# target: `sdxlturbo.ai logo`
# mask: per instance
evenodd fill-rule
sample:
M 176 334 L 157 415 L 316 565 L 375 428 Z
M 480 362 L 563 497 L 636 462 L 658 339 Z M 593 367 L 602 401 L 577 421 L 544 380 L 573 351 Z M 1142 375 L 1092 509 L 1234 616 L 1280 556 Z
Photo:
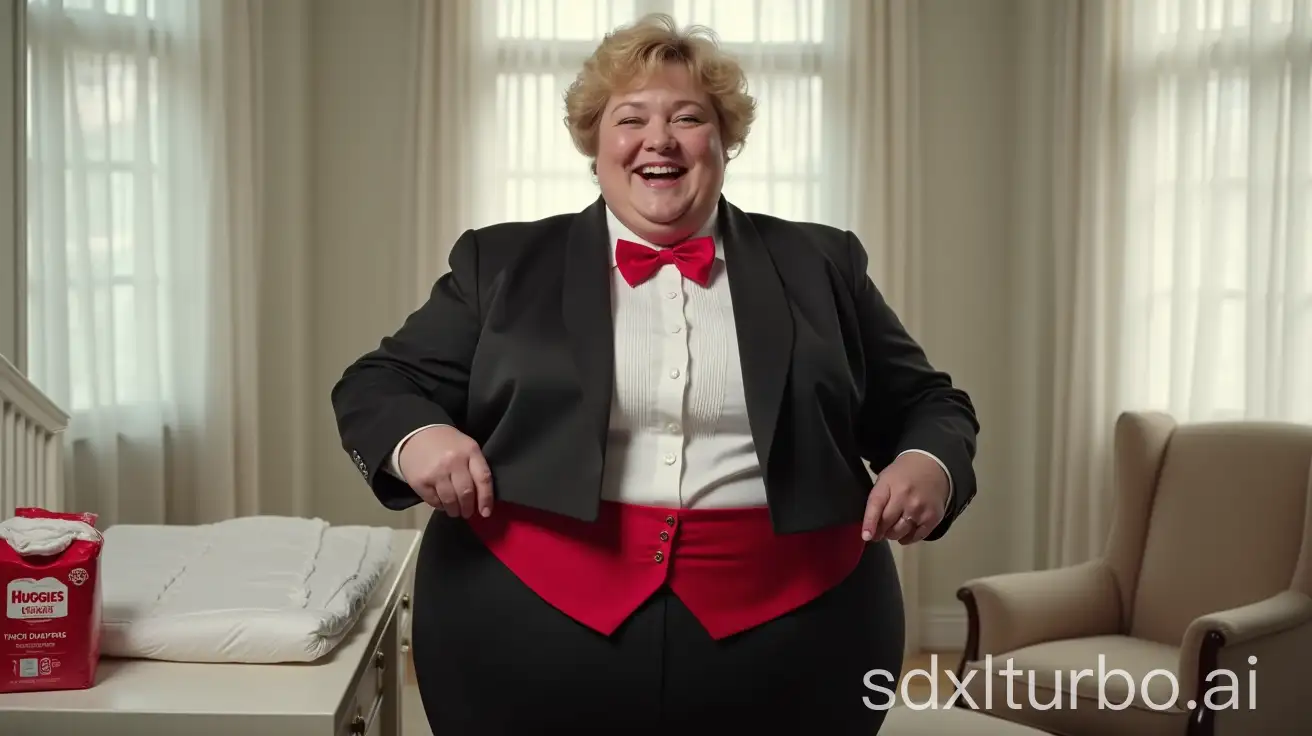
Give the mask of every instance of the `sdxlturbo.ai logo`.
M 937 655 L 932 655 L 929 669 L 914 669 L 907 672 L 896 690 L 879 683 L 895 684 L 895 678 L 887 670 L 870 670 L 863 679 L 866 688 L 881 694 L 882 698 L 863 697 L 864 706 L 873 710 L 885 710 L 899 704 L 914 710 L 950 708 L 960 704 L 973 709 L 991 710 L 994 706 L 995 675 L 1005 679 L 1005 708 L 1047 710 L 1079 707 L 1082 682 L 1093 684 L 1097 692 L 1096 700 L 1084 697 L 1084 706 L 1098 709 L 1123 710 L 1136 703 L 1152 710 L 1162 711 L 1180 708 L 1193 711 L 1197 704 L 1193 699 L 1179 705 L 1180 685 L 1175 673 L 1164 669 L 1154 669 L 1138 680 L 1126 670 L 1108 666 L 1105 655 L 1099 654 L 1097 671 L 1090 669 L 1046 672 L 1016 668 L 1013 659 L 1008 658 L 1003 669 L 996 669 L 992 655 L 986 656 L 983 668 L 970 670 L 960 679 L 954 669 L 940 670 Z M 1229 670 L 1215 670 L 1205 679 L 1210 685 L 1201 695 L 1208 708 L 1214 710 L 1256 709 L 1257 657 L 1249 656 L 1247 678 Z M 982 679 L 983 703 L 979 702 L 967 691 L 975 677 Z M 927 685 L 930 693 L 918 702 L 912 697 L 910 689 Z M 945 675 L 953 690 L 946 699 L 941 698 L 940 675 Z M 1023 706 L 1019 701 L 1017 689 L 1025 689 L 1028 700 Z

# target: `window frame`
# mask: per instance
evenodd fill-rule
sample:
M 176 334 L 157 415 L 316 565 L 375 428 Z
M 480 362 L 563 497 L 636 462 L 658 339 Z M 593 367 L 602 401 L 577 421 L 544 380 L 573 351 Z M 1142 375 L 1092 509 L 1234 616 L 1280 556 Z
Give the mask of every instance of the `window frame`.
M 25 61 L 35 52 L 30 46 L 33 39 L 52 38 L 63 55 L 70 51 L 94 55 L 137 56 L 140 43 L 139 13 L 151 11 L 152 0 L 138 0 L 141 6 L 134 15 L 99 9 L 49 5 L 28 0 L 12 0 L 25 20 L 26 33 L 16 53 L 24 58 L 24 81 L 31 77 Z M 89 281 L 71 273 L 63 290 L 67 300 L 95 301 L 103 296 L 112 309 L 123 289 L 130 290 L 133 300 L 157 300 L 168 283 L 159 273 L 143 273 L 134 267 L 130 274 L 112 273 Z M 73 398 L 79 393 L 78 385 L 70 380 L 67 411 L 73 419 L 69 426 L 81 426 L 88 415 L 111 413 L 127 421 L 133 417 L 157 414 L 159 407 L 169 405 L 168 399 L 150 400 L 120 397 L 120 385 L 111 386 L 113 399 L 102 405 L 79 406 Z M 156 191 L 160 186 L 160 164 L 147 152 L 134 152 L 131 160 L 88 160 L 81 163 L 84 175 L 111 178 L 116 174 L 146 175 L 146 183 Z M 28 273 L 26 258 L 19 276 L 24 286 L 22 320 L 25 333 L 35 299 L 43 298 L 50 285 Z M 70 91 L 69 79 L 61 72 L 49 92 L 58 100 L 63 121 Z M 150 62 L 159 64 L 158 48 L 164 35 L 154 27 L 144 29 Z M 33 101 L 33 90 L 25 87 L 22 99 L 23 117 L 17 132 L 25 144 L 28 134 L 27 116 Z M 55 164 L 35 160 L 35 152 L 24 147 L 23 163 L 27 172 L 41 166 L 57 174 Z M 17 247 L 25 255 L 32 246 L 31 234 L 25 224 Z M 148 77 L 152 84 L 162 83 L 158 67 Z M 96 333 L 95 322 L 81 327 L 87 335 Z M 99 316 L 102 309 L 86 306 L 82 310 Z M 68 162 L 61 158 L 59 166 L 68 177 Z M 109 357 L 119 359 L 119 350 L 113 349 Z M 151 94 L 147 89 L 137 89 L 136 94 Z M 71 365 L 58 370 L 70 374 Z M 66 348 L 70 357 L 75 351 L 71 345 Z M 134 186 L 133 197 L 143 196 Z M 23 214 L 26 221 L 27 205 L 24 200 Z M 21 345 L 26 355 L 26 337 Z M 112 247 L 112 235 L 105 247 Z M 114 189 L 107 181 L 107 191 Z
M 1278 30 L 1256 44 L 1246 35 L 1252 24 L 1223 20 L 1221 26 L 1211 22 L 1182 38 L 1181 26 L 1198 20 L 1196 14 L 1175 14 L 1173 27 L 1138 30 L 1138 36 L 1151 42 L 1146 50 L 1130 57 L 1122 68 L 1130 113 L 1145 105 L 1164 111 L 1166 85 L 1174 86 L 1173 107 L 1181 104 L 1181 89 L 1187 87 L 1189 94 L 1211 95 L 1210 84 L 1222 85 L 1236 78 L 1244 80 L 1246 96 L 1251 94 L 1255 84 L 1276 79 L 1309 86 L 1301 92 L 1309 108 L 1301 113 L 1312 121 L 1312 48 L 1300 47 L 1291 27 L 1298 19 L 1266 20 L 1266 27 Z M 1247 314 L 1254 298 L 1247 285 L 1236 287 L 1226 282 L 1223 273 L 1216 284 L 1157 285 L 1152 278 L 1123 302 L 1124 317 L 1143 324 L 1131 330 L 1137 346 L 1155 344 L 1153 325 L 1165 318 L 1168 343 L 1189 326 L 1176 323 L 1182 311 L 1202 321 L 1236 308 Z M 1245 198 L 1253 176 L 1250 163 L 1246 160 L 1243 173 L 1215 176 L 1201 170 L 1197 181 L 1183 186 L 1175 171 L 1164 177 L 1162 167 L 1154 163 L 1151 179 L 1132 180 L 1127 201 L 1130 212 L 1141 211 L 1152 202 L 1161 202 L 1164 190 L 1174 199 L 1181 187 L 1197 184 L 1221 196 Z M 1285 330 L 1297 335 L 1300 326 L 1312 320 L 1312 261 L 1301 265 L 1303 273 L 1293 273 L 1293 289 L 1282 294 Z M 1163 214 L 1153 212 L 1153 218 L 1127 234 L 1134 238 L 1127 246 L 1146 241 L 1154 253 L 1161 247 L 1158 229 L 1163 216 L 1179 227 L 1179 217 L 1171 210 Z M 1288 153 L 1305 157 L 1305 179 L 1293 183 L 1288 209 L 1312 206 L 1312 151 L 1304 150 Z M 1146 381 L 1143 398 L 1177 403 L 1191 387 L 1175 385 L 1165 367 L 1165 394 L 1155 376 Z M 1250 399 L 1243 397 L 1239 408 L 1216 404 L 1211 419 L 1247 419 Z M 1164 136 L 1161 122 L 1150 132 L 1159 139 L 1170 138 L 1179 158 L 1178 124 Z M 1133 146 L 1144 132 L 1133 127 L 1126 129 Z M 1227 257 L 1234 246 L 1227 239 L 1217 249 Z M 1302 133 L 1305 141 L 1312 144 L 1312 129 Z M 1250 145 L 1251 129 L 1245 131 L 1244 145 Z M 1253 214 L 1245 203 L 1246 216 Z
M 842 199 L 830 193 L 837 185 L 825 173 L 835 170 L 833 165 L 840 154 L 832 149 L 833 141 L 842 140 L 841 133 L 847 125 L 834 114 L 836 90 L 827 87 L 829 64 L 826 55 L 826 42 L 773 42 L 751 43 L 720 40 L 722 48 L 740 59 L 749 78 L 761 76 L 820 80 L 820 96 L 812 99 L 820 114 L 819 146 L 814 152 L 816 164 L 811 170 L 786 173 L 752 172 L 731 169 L 725 187 L 746 183 L 808 187 L 805 197 L 813 221 L 835 220 L 833 210 Z M 597 40 L 497 37 L 495 31 L 498 9 L 491 9 L 490 42 L 482 47 L 483 56 L 477 62 L 491 69 L 496 77 L 525 78 L 533 74 L 572 77 L 596 48 Z M 500 186 L 510 181 L 574 181 L 585 169 L 528 168 L 521 165 L 508 165 L 498 156 L 494 156 L 497 181 L 493 186 Z M 676 0 L 634 0 L 634 19 L 649 13 L 663 13 L 674 15 Z M 840 10 L 835 0 L 825 0 L 821 21 L 827 33 L 835 26 L 832 15 Z M 478 102 L 480 109 L 493 110 L 496 105 L 497 86 L 489 85 Z M 555 51 L 549 63 L 544 65 L 539 57 L 525 52 L 539 47 L 549 42 Z M 532 66 L 519 60 L 533 58 Z

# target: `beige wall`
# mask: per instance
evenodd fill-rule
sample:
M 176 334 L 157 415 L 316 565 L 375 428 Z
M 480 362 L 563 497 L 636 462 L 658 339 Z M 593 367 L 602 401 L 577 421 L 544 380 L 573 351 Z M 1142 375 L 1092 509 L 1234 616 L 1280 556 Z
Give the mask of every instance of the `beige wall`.
M 329 400 L 330 389 L 348 363 L 394 329 L 415 304 L 406 273 L 410 267 L 403 238 L 403 137 L 407 115 L 407 73 L 413 48 L 411 4 L 405 0 L 314 0 L 311 30 L 313 70 L 311 224 L 314 264 L 311 304 L 314 310 L 312 399 L 314 403 L 313 447 L 316 513 L 333 522 L 398 524 L 397 515 L 380 507 L 341 448 Z
M 317 440 L 297 418 L 314 415 L 306 408 L 320 401 L 315 388 L 304 379 L 317 362 L 312 336 L 299 326 L 311 323 L 312 276 L 301 266 L 313 249 L 310 201 L 314 158 L 310 103 L 313 98 L 310 37 L 313 0 L 280 0 L 263 5 L 264 104 L 264 242 L 270 246 L 261 249 L 261 338 L 259 343 L 261 431 L 278 438 L 277 451 L 287 454 L 286 462 L 260 463 L 261 487 L 283 491 L 267 493 L 266 513 L 293 514 L 312 512 L 313 462 L 308 458 Z
M 1013 504 L 1007 494 L 1007 413 L 1010 377 L 1007 300 L 1013 180 L 1014 51 L 1016 40 L 1015 0 L 926 0 L 922 20 L 924 238 L 933 296 L 922 338 L 933 359 L 949 371 L 976 399 L 984 427 L 978 464 L 980 497 L 952 536 L 922 549 L 918 566 L 925 639 L 950 645 L 962 641 L 962 616 L 954 595 L 957 584 L 970 577 L 1009 569 L 1017 543 L 1006 533 Z M 310 161 L 311 241 L 315 262 L 308 302 L 315 314 L 311 397 L 316 412 L 310 447 L 317 512 L 332 521 L 397 523 L 396 516 L 379 508 L 338 446 L 327 393 L 345 365 L 396 325 L 415 304 L 416 295 L 400 287 L 411 264 L 403 249 L 403 174 L 401 140 L 407 113 L 405 89 L 412 25 L 406 0 L 313 0 L 310 38 L 312 80 Z

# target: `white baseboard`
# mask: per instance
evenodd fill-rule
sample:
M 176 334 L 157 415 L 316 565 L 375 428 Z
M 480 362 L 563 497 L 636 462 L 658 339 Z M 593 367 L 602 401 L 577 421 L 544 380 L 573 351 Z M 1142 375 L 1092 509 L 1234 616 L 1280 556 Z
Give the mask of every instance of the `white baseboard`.
M 948 606 L 937 606 L 925 607 L 922 611 L 920 630 L 921 649 L 928 651 L 962 651 L 966 645 L 968 625 L 967 613 L 963 604 Z

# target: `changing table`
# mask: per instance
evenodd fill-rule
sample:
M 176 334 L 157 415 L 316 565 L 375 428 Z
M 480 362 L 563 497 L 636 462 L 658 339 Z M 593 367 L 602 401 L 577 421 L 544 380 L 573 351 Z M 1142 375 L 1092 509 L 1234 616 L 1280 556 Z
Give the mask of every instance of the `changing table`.
M 314 663 L 265 665 L 181 663 L 149 660 L 101 659 L 95 687 L 85 690 L 0 694 L 0 734 L 31 736 L 69 736 L 75 734 L 102 736 L 136 736 L 147 733 L 231 736 L 402 736 L 402 697 L 407 669 L 410 599 L 414 564 L 421 532 L 413 530 L 394 531 L 391 564 L 353 630 L 333 651 Z

